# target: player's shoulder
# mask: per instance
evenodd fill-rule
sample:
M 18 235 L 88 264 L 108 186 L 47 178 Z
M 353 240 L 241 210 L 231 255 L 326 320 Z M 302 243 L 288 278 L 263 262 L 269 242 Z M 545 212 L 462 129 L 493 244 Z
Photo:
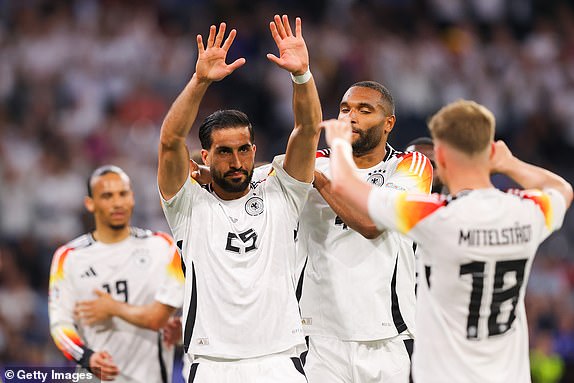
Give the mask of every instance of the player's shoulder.
M 154 231 L 147 229 L 136 227 L 130 227 L 130 237 L 137 240 L 150 241 L 157 241 L 168 244 L 170 246 L 174 244 L 174 239 L 168 234 L 164 232 L 160 231 Z
M 329 158 L 331 153 L 331 149 L 330 148 L 326 148 L 324 149 L 320 149 L 316 151 L 316 159 L 323 158 Z
M 62 247 L 73 249 L 81 249 L 86 248 L 92 245 L 96 242 L 91 233 L 86 233 L 75 238 L 68 242 L 64 245 Z
M 67 259 L 71 259 L 67 256 L 70 254 L 80 252 L 83 250 L 89 249 L 96 242 L 91 233 L 86 233 L 75 238 L 63 245 L 57 248 L 53 256 L 53 262 L 58 263 L 63 263 Z
M 518 203 L 522 205 L 527 205 L 534 206 L 539 209 L 546 214 L 550 207 L 551 202 L 551 198 L 550 194 L 546 191 L 541 190 L 537 189 L 509 189 L 505 191 L 505 194 L 510 199 L 514 199 Z
M 397 172 L 415 175 L 421 177 L 426 173 L 432 171 L 432 166 L 429 159 L 422 153 L 415 151 L 401 152 L 394 149 L 388 145 L 387 150 L 388 162 L 396 164 L 396 170 Z
M 331 151 L 330 147 L 325 149 L 321 149 L 317 151 L 316 152 L 315 168 L 318 170 L 322 172 L 327 172 L 330 166 L 330 159 Z

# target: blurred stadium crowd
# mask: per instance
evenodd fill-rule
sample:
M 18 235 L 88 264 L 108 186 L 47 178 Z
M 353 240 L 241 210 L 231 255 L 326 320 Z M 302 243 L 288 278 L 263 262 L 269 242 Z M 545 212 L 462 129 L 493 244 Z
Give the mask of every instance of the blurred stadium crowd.
M 325 117 L 336 117 L 343 90 L 358 80 L 372 79 L 387 85 L 397 100 L 397 123 L 389 141 L 398 150 L 414 137 L 426 135 L 425 118 L 447 102 L 459 98 L 473 99 L 489 107 L 497 116 L 498 134 L 520 158 L 555 171 L 573 183 L 574 175 L 574 4 L 567 0 L 377 0 L 264 1 L 232 0 L 74 0 L 0 0 L 0 364 L 62 365 L 63 358 L 50 339 L 47 314 L 47 286 L 50 260 L 55 248 L 91 228 L 83 208 L 86 177 L 98 164 L 115 163 L 131 174 L 136 197 L 134 225 L 157 230 L 169 230 L 159 207 L 156 183 L 156 155 L 160 124 L 167 108 L 194 70 L 197 33 L 207 33 L 210 24 L 225 21 L 239 32 L 229 58 L 246 57 L 247 65 L 209 90 L 202 106 L 203 113 L 230 107 L 246 111 L 257 128 L 258 160 L 269 160 L 283 148 L 292 126 L 290 78 L 266 60 L 265 54 L 274 50 L 267 24 L 276 12 L 302 17 L 314 75 L 320 91 Z M 574 382 L 574 213 L 568 213 L 564 228 L 542 246 L 535 262 L 527 294 L 534 382 Z M 192 138 L 189 146 L 198 148 L 199 143 Z

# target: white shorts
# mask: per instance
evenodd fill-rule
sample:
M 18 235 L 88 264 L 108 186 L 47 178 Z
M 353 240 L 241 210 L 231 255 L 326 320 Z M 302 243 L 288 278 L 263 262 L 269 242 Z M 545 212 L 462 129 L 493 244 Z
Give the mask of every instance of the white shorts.
M 249 359 L 231 360 L 226 360 L 214 358 L 198 357 L 191 364 L 187 381 L 189 383 L 308 383 L 302 365 L 301 360 L 297 357 L 293 357 L 283 354 L 275 354 L 262 357 Z
M 341 341 L 337 339 L 317 336 L 310 336 L 309 341 L 309 349 L 304 366 L 309 383 L 409 383 L 411 361 L 409 356 L 412 352 L 412 340 L 402 336 L 383 340 L 359 342 L 349 341 Z

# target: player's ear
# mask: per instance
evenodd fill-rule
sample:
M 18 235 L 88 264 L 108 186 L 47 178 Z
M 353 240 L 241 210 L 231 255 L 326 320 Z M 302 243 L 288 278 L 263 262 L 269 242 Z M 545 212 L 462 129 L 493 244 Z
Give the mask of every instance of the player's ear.
M 491 161 L 494 157 L 496 153 L 496 146 L 495 142 L 491 142 L 490 149 L 489 158 Z
M 201 155 L 203 163 L 207 166 L 210 166 L 210 163 L 208 155 L 210 153 L 207 150 L 203 149 L 201 149 Z
M 394 127 L 396 121 L 396 117 L 395 115 L 391 115 L 386 117 L 384 126 L 384 130 L 387 135 L 390 134 L 390 133 Z
M 256 152 L 256 146 L 254 143 L 252 146 L 252 150 L 255 155 Z
M 446 168 L 445 159 L 445 155 L 443 146 L 439 144 L 435 144 L 434 148 L 435 160 L 439 168 Z
M 87 196 L 85 197 L 84 198 L 84 205 L 87 210 L 91 213 L 94 213 L 95 208 L 93 199 L 91 197 Z

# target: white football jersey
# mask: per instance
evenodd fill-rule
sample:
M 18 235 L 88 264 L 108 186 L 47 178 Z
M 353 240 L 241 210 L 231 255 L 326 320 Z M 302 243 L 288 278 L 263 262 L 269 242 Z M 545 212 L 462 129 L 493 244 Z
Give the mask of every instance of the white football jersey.
M 491 188 L 463 192 L 452 198 L 436 195 L 428 196 L 372 189 L 369 198 L 369 213 L 378 226 L 398 230 L 415 240 L 423 250 L 418 265 L 419 277 L 416 322 L 418 334 L 413 359 L 413 375 L 416 382 L 476 382 L 485 383 L 530 382 L 528 346 L 528 333 L 524 303 L 525 290 L 533 259 L 538 246 L 550 233 L 560 227 L 565 213 L 565 200 L 556 190 L 511 192 L 507 193 Z
M 162 200 L 164 212 L 175 239 L 182 251 L 186 272 L 186 284 L 184 306 L 184 347 L 189 354 L 231 359 L 256 357 L 284 351 L 295 347 L 300 351 L 305 350 L 303 333 L 295 291 L 296 287 L 295 268 L 295 238 L 298 218 L 312 184 L 296 181 L 286 173 L 282 165 L 282 155 L 274 159 L 273 170 L 267 178 L 254 180 L 247 195 L 235 200 L 223 201 L 208 187 L 202 187 L 190 177 L 176 195 L 168 201 Z
M 67 358 L 79 362 L 93 351 L 108 351 L 121 372 L 116 381 L 154 382 L 171 381 L 174 351 L 173 347 L 167 349 L 161 340 L 160 332 L 144 329 L 130 324 L 116 317 L 94 326 L 86 326 L 74 319 L 73 311 L 76 301 L 95 299 L 94 289 L 106 291 L 115 299 L 134 305 L 149 304 L 155 300 L 173 307 L 181 307 L 183 302 L 184 282 L 180 257 L 172 237 L 163 233 L 131 228 L 129 238 L 117 243 L 107 244 L 95 240 L 91 234 L 85 234 L 59 248 L 54 255 L 51 268 L 49 298 L 49 310 L 51 333 L 56 344 Z
M 387 230 L 374 240 L 367 239 L 346 225 L 330 207 L 317 190 L 313 188 L 301 216 L 298 248 L 300 255 L 308 257 L 305 269 L 300 303 L 305 335 L 322 335 L 350 341 L 368 341 L 390 338 L 408 330 L 414 337 L 415 293 L 415 261 L 412 241 L 396 232 Z M 387 154 L 379 164 L 367 169 L 357 169 L 360 177 L 372 184 L 382 188 L 412 191 L 429 194 L 432 182 L 432 166 L 425 156 L 417 152 L 404 153 L 396 151 L 387 143 Z M 317 153 L 316 168 L 330 178 L 330 150 L 322 150 Z

